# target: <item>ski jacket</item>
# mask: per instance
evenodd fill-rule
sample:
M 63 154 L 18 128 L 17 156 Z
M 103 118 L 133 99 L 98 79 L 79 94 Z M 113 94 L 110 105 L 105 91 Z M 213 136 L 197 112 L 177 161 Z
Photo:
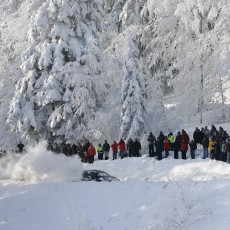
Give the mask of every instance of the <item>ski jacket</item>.
M 149 138 L 147 139 L 149 143 L 149 145 L 153 145 L 156 140 L 155 136 L 151 134 L 147 137 Z
M 110 145 L 108 143 L 104 143 L 103 146 L 103 151 L 108 152 L 110 149 Z
M 113 152 L 116 152 L 118 149 L 118 144 L 117 143 L 113 143 L 111 146 Z
M 136 140 L 133 145 L 133 148 L 136 153 L 138 151 L 141 150 L 141 143 L 137 140 Z
M 189 137 L 187 133 L 185 133 L 181 135 L 181 142 L 186 142 L 188 145 L 189 141 Z
M 171 142 L 169 143 L 174 143 L 174 135 L 170 135 L 168 138 L 168 140 Z
M 124 151 L 125 149 L 125 143 L 121 141 L 118 143 L 118 146 L 120 151 Z
M 174 143 L 174 147 L 173 145 L 174 149 L 174 151 L 179 151 L 180 149 L 180 142 L 177 138 Z
M 98 154 L 100 152 L 103 152 L 103 146 L 102 145 L 98 145 L 97 150 Z
M 180 146 L 180 150 L 183 151 L 187 151 L 188 149 L 188 143 L 184 141 L 181 141 Z
M 169 140 L 164 140 L 163 143 L 164 150 L 170 150 L 170 146 L 171 148 Z
M 214 150 L 215 148 L 216 141 L 214 140 L 210 140 L 209 143 L 209 148 L 210 150 Z
M 208 138 L 204 138 L 202 141 L 202 144 L 204 148 L 208 148 L 209 146 L 209 139 Z
M 88 149 L 88 151 L 87 151 L 90 156 L 92 156 L 96 154 L 96 150 L 94 146 L 90 146 Z

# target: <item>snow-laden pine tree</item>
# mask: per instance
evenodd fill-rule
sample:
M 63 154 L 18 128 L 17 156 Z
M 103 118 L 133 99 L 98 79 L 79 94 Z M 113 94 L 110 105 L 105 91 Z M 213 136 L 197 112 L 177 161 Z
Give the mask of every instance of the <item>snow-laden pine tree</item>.
M 143 133 L 144 127 L 144 107 L 143 103 L 142 92 L 139 77 L 140 79 L 141 71 L 139 61 L 139 51 L 136 46 L 138 41 L 136 41 L 127 35 L 127 51 L 122 71 L 122 89 L 121 87 L 122 94 L 121 101 L 122 107 L 121 116 L 121 120 L 120 137 L 125 139 L 132 138 L 140 138 Z
M 178 37 L 180 43 L 177 49 L 178 54 L 173 64 L 174 68 L 178 69 L 178 73 L 172 84 L 173 84 L 175 92 L 184 92 L 180 98 L 181 109 L 192 116 L 198 113 L 200 114 L 199 119 L 202 124 L 203 120 L 203 111 L 206 109 L 214 109 L 215 105 L 209 103 L 221 89 L 223 96 L 224 94 L 223 89 L 225 88 L 224 83 L 219 79 L 224 78 L 229 75 L 229 67 L 230 36 L 228 28 L 230 22 L 227 9 L 230 2 L 224 1 L 213 3 L 213 1 L 199 1 L 199 4 L 195 1 L 185 1 L 178 4 L 175 14 L 178 18 L 181 31 Z M 189 102 L 187 105 L 183 102 L 186 97 Z M 224 113 L 220 110 L 216 110 L 216 113 Z M 223 117 L 222 122 L 226 122 L 226 118 Z
M 29 33 L 29 37 L 31 44 L 27 51 L 23 55 L 23 60 L 22 69 L 25 75 L 17 84 L 14 97 L 12 101 L 7 122 L 13 130 L 19 131 L 21 135 L 31 139 L 46 138 L 54 140 L 78 138 L 82 133 L 83 125 L 86 129 L 86 123 L 92 119 L 97 108 L 97 101 L 93 79 L 94 76 L 98 76 L 103 70 L 103 65 L 102 56 L 100 52 L 98 32 L 101 30 L 101 12 L 99 1 L 73 0 L 49 0 L 37 2 L 33 6 L 33 11 L 31 29 Z

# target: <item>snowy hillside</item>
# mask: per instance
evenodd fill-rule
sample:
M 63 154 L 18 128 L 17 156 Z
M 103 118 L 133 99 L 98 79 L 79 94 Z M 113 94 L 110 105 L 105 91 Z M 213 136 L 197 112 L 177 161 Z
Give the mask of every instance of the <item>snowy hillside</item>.
M 229 122 L 230 100 L 229 81 L 230 39 L 229 29 L 230 22 L 228 9 L 230 3 L 226 0 L 191 1 L 145 0 L 105 0 L 83 1 L 67 0 L 63 1 L 39 0 L 2 0 L 0 4 L 0 103 L 0 122 L 2 129 L 0 136 L 0 145 L 5 149 L 13 149 L 20 140 L 26 143 L 44 139 L 54 142 L 68 141 L 72 142 L 84 138 L 96 140 L 136 137 L 141 138 L 148 130 L 163 131 L 173 131 L 182 128 L 184 124 L 202 122 L 206 124 Z
M 158 161 L 149 157 L 142 152 L 142 158 L 131 158 L 103 161 L 97 161 L 93 164 L 82 164 L 76 157 L 72 158 L 53 154 L 44 150 L 44 143 L 42 143 L 21 158 L 12 156 L 0 159 L 0 229 L 9 230 L 27 230 L 31 229 L 36 230 L 44 229 L 67 230 L 73 229 L 86 230 L 112 229 L 110 230 L 125 229 L 129 230 L 134 229 L 140 230 L 145 229 L 173 230 L 178 229 L 200 230 L 207 229 L 214 230 L 218 229 L 225 230 L 229 229 L 230 220 L 229 216 L 230 188 L 229 182 L 230 178 L 230 165 L 222 162 L 208 159 L 201 159 L 202 153 L 200 145 L 195 160 L 191 160 L 188 152 L 188 160 L 173 160 L 171 153 L 169 158 Z M 120 181 L 112 182 L 80 182 L 80 176 L 82 169 L 98 169 L 103 170 L 120 179 Z M 229 132 L 230 124 L 221 125 Z M 192 128 L 188 129 L 188 133 L 192 132 Z

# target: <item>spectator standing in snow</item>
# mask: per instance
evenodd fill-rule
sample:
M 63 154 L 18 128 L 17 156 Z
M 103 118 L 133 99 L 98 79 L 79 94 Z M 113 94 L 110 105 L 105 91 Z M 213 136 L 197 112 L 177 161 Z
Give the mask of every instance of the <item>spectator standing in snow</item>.
M 169 141 L 167 137 L 166 136 L 164 142 L 163 140 L 163 145 L 165 153 L 165 157 L 166 159 L 169 155 L 169 151 L 171 146 Z
M 92 143 L 90 143 L 90 145 L 87 151 L 88 155 L 88 163 L 93 163 L 94 161 L 94 155 L 96 154 L 96 150 Z
M 84 144 L 81 149 L 81 157 L 82 161 L 86 163 L 88 160 L 88 148 L 90 147 L 90 143 L 88 139 L 85 139 Z
M 219 135 L 217 130 L 215 126 L 213 125 L 212 124 L 210 132 L 210 136 L 211 138 L 214 137 L 218 137 L 218 135 Z
M 178 159 L 178 154 L 180 150 L 180 142 L 181 136 L 180 132 L 178 132 L 174 142 L 174 158 L 177 159 Z
M 21 141 L 17 146 L 18 148 L 18 152 L 21 153 L 22 153 L 24 149 L 24 145 Z
M 170 150 L 174 151 L 173 150 L 174 138 L 175 138 L 172 132 L 170 132 L 168 136 L 168 139 L 170 143 Z
M 208 158 L 209 154 L 208 148 L 209 146 L 209 140 L 208 136 L 205 135 L 202 141 L 203 149 L 203 159 L 204 159 Z
M 190 148 L 191 159 L 195 159 L 195 152 L 197 148 L 197 143 L 193 140 L 191 140 L 189 144 Z
M 226 142 L 226 147 L 227 157 L 227 161 L 225 162 L 230 163 L 230 138 L 228 138 Z
M 220 138 L 216 138 L 216 142 L 214 146 L 215 150 L 215 155 L 214 159 L 219 160 L 220 160 L 221 151 L 221 147 Z
M 187 159 L 186 155 L 188 148 L 188 144 L 185 140 L 181 140 L 180 147 L 180 148 L 182 155 L 182 159 L 186 160 Z
M 157 158 L 158 160 L 162 160 L 162 156 L 163 146 L 160 140 L 159 141 L 159 137 L 158 137 L 155 143 L 156 149 Z
M 103 151 L 105 156 L 105 160 L 108 160 L 109 158 L 110 145 L 106 142 L 108 141 L 106 139 L 103 145 Z
M 119 144 L 118 142 L 119 151 L 121 159 L 123 159 L 125 156 L 125 152 L 126 148 L 125 143 L 123 139 L 120 139 Z
M 180 149 L 182 154 L 182 159 L 186 160 L 187 156 L 186 158 L 186 154 L 188 149 L 189 139 L 189 137 L 185 130 L 182 130 L 181 141 L 180 145 Z
M 210 133 L 210 131 L 207 127 L 206 125 L 203 131 L 205 137 L 206 135 L 209 139 Z
M 135 157 L 139 157 L 140 156 L 141 144 L 138 140 L 137 138 L 136 138 L 133 144 L 133 148 L 134 154 Z
M 149 144 L 149 157 L 154 157 L 155 153 L 154 152 L 154 146 L 156 139 L 154 135 L 152 133 L 151 131 L 147 139 Z
M 114 141 L 114 142 L 111 146 L 113 154 L 113 160 L 117 159 L 117 157 L 118 145 L 116 141 Z
M 126 147 L 127 145 L 127 149 L 128 151 L 129 157 L 132 157 L 134 154 L 133 145 L 134 143 L 132 139 L 130 138 L 129 137 Z
M 210 157 L 211 159 L 215 159 L 215 145 L 216 143 L 215 136 L 212 136 L 209 142 Z
M 227 156 L 227 150 L 226 152 L 227 148 L 227 144 L 226 139 L 224 140 L 222 140 L 221 145 L 221 149 L 220 160 L 224 162 L 226 162 Z
M 103 146 L 99 143 L 97 147 L 98 159 L 99 160 L 103 160 Z
M 196 126 L 196 128 L 193 134 L 193 138 L 195 143 L 200 144 L 201 143 L 204 136 L 203 132 L 201 132 Z

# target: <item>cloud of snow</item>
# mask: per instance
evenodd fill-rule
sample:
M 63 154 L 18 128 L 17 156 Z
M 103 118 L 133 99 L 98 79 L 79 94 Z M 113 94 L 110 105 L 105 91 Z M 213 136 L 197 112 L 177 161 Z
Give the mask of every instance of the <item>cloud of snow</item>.
M 4 180 L 25 181 L 34 181 L 32 182 L 41 181 L 79 181 L 82 175 L 83 167 L 81 162 L 78 156 L 67 157 L 63 154 L 55 154 L 51 152 L 46 150 L 47 142 L 40 142 L 37 146 L 29 148 L 27 153 L 22 155 L 18 154 L 10 153 L 0 159 L 0 179 Z

